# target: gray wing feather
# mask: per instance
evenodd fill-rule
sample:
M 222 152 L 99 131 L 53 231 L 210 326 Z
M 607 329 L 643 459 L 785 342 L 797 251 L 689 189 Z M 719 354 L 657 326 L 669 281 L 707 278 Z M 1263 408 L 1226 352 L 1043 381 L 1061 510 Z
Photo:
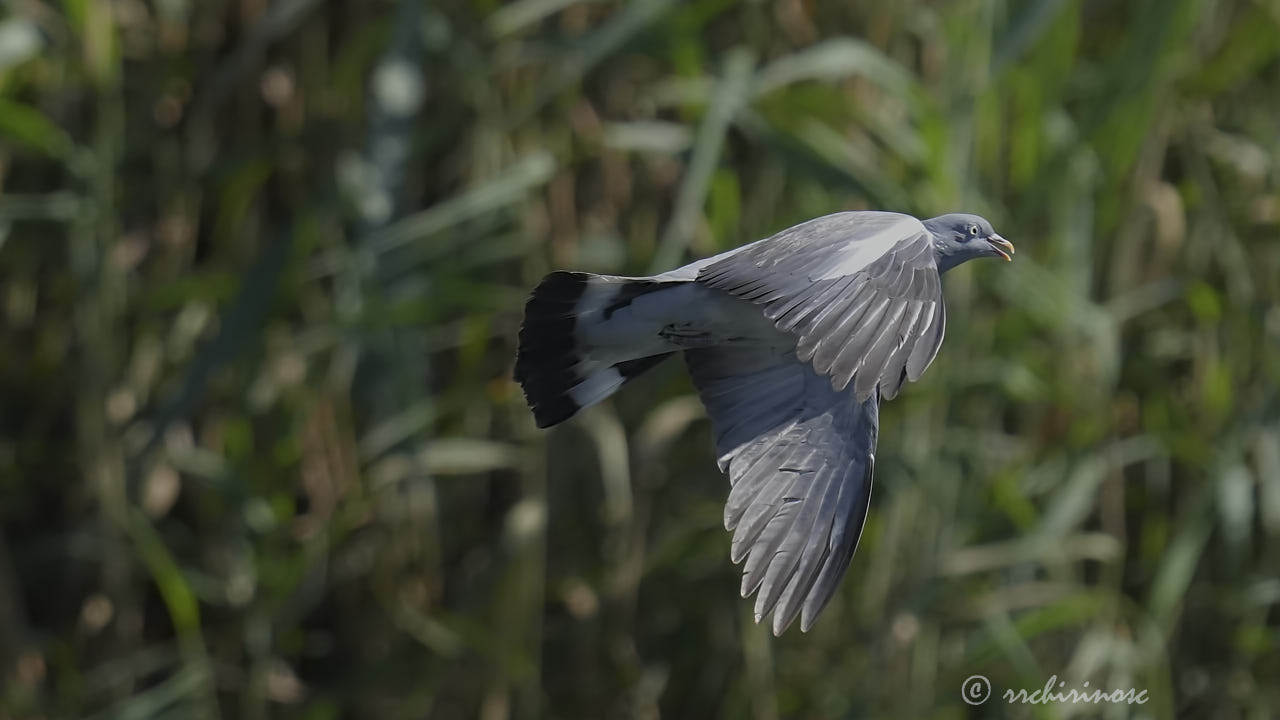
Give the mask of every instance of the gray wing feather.
M 945 315 L 938 272 L 931 247 L 931 235 L 916 220 L 888 213 L 840 213 L 805 223 L 700 268 L 696 281 L 758 304 L 779 329 L 797 335 L 796 356 L 829 379 L 837 392 L 852 384 L 859 402 L 871 396 L 878 387 L 882 397 L 894 397 L 906 380 L 916 381 L 935 356 L 942 338 Z
M 755 608 L 757 620 L 772 612 L 773 633 L 779 634 L 799 616 L 806 632 L 835 592 L 850 563 L 865 517 L 870 495 L 878 419 L 878 397 L 859 403 L 851 391 L 837 391 L 807 363 L 798 362 L 794 356 L 759 347 L 712 347 L 684 352 L 691 374 L 712 419 L 721 467 L 729 472 L 731 488 L 725 507 L 724 524 L 733 534 L 731 557 L 736 564 L 745 561 L 741 594 L 757 593 Z
M 920 301 L 911 301 L 908 306 L 907 314 L 899 328 L 899 344 L 885 363 L 882 375 L 888 379 L 896 379 L 898 382 L 887 382 L 881 386 L 881 394 L 886 399 L 891 399 L 896 396 L 903 380 L 910 354 L 914 347 L 906 341 L 915 334 L 920 325 L 924 320 L 924 303 Z
M 920 377 L 936 355 L 944 338 L 945 330 L 945 306 L 939 302 L 921 341 L 916 343 L 909 356 L 906 369 L 908 380 L 915 381 Z

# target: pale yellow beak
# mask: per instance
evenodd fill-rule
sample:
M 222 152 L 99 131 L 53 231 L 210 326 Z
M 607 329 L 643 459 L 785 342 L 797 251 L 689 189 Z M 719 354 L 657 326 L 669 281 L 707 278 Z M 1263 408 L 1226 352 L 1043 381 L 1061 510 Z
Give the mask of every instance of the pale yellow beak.
M 993 234 L 986 239 L 1006 261 L 1012 261 L 1012 255 L 1015 254 L 1015 249 L 1013 244 L 998 234 Z

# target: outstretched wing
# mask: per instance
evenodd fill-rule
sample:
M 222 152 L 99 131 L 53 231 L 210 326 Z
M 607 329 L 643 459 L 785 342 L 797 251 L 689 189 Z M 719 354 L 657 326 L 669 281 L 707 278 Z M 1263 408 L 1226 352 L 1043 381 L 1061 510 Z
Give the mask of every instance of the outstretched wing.
M 685 351 L 688 367 L 713 424 L 720 467 L 728 472 L 732 486 L 723 516 L 726 529 L 733 531 L 732 561 L 746 561 L 741 589 L 744 597 L 756 591 L 755 614 L 757 621 L 773 611 L 773 632 L 779 636 L 800 614 L 802 631 L 807 631 L 835 592 L 849 566 L 861 532 L 870 498 L 878 422 L 878 397 L 858 403 L 851 392 L 834 390 L 809 364 L 797 361 L 793 355 L 762 347 L 716 347 Z
M 859 402 L 871 396 L 878 386 L 882 397 L 893 398 L 906 380 L 917 380 L 936 355 L 944 335 L 945 317 L 940 280 L 931 245 L 931 234 L 913 217 L 893 213 L 851 212 L 825 216 L 793 227 L 701 268 L 696 281 L 760 305 L 779 329 L 798 335 L 796 354 L 820 374 L 829 377 L 833 388 L 840 391 L 852 384 Z

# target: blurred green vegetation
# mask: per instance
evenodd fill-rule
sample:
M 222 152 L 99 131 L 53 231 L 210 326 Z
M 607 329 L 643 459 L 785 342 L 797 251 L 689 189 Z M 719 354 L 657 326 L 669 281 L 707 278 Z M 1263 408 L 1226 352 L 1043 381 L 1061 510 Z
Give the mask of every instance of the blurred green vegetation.
M 690 0 L 447 0 L 8 0 L 0 16 L 0 718 L 503 718 L 1092 716 L 1266 718 L 1280 713 L 1280 5 L 1273 0 Z M 855 208 L 983 212 L 1020 249 L 1014 264 L 974 263 L 948 274 L 949 337 L 930 372 L 883 410 L 876 493 L 860 549 L 841 591 L 812 632 L 775 639 L 751 622 L 720 521 L 727 482 L 716 470 L 705 420 L 680 367 L 664 367 L 561 430 L 537 432 L 509 375 L 523 298 L 542 273 L 560 267 L 639 275 L 745 242 L 822 213 Z M 1054 673 L 1074 686 L 1148 689 L 1147 706 L 966 706 L 960 680 L 976 673 L 1003 688 L 1039 688 Z

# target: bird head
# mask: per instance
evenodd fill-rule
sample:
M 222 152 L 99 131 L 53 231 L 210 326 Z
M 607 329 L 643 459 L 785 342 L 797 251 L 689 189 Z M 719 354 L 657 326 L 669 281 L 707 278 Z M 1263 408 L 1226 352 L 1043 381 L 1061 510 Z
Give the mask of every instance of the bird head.
M 984 218 L 973 214 L 954 213 L 931 218 L 923 223 L 933 236 L 933 247 L 939 271 L 943 272 L 971 259 L 982 257 L 1001 257 L 1007 261 L 1011 260 L 1014 253 L 1014 246 L 994 231 L 990 223 Z

